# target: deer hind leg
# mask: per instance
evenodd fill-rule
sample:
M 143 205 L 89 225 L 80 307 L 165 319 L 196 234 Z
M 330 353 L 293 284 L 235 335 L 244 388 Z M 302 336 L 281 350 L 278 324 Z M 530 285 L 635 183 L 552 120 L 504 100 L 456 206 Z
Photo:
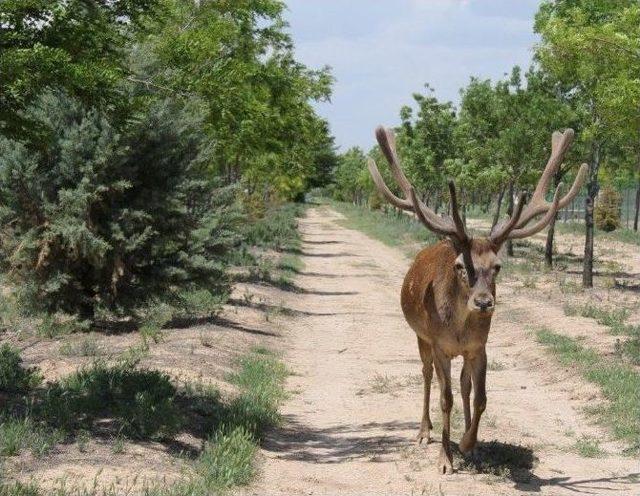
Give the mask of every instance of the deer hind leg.
M 430 417 L 430 397 L 431 385 L 433 374 L 433 360 L 431 346 L 418 336 L 418 344 L 420 356 L 423 364 L 422 371 L 424 386 L 423 410 L 420 429 L 417 438 L 418 443 L 422 443 L 423 439 L 429 444 L 431 437 L 431 431 L 433 427 Z
M 451 386 L 451 360 L 434 346 L 432 353 L 440 390 L 440 403 L 442 411 L 443 430 L 442 431 L 442 446 L 437 467 L 439 473 L 444 474 L 448 474 L 453 473 L 452 456 L 450 438 L 450 417 L 453 401 Z
M 471 423 L 470 398 L 470 395 L 472 387 L 472 380 L 470 371 L 470 367 L 465 358 L 465 360 L 461 371 L 460 380 L 460 385 L 463 404 L 465 427 L 465 432 L 469 430 Z
M 481 416 L 486 407 L 486 368 L 487 364 L 486 353 L 484 350 L 479 355 L 469 360 L 470 370 L 474 391 L 474 410 L 471 424 L 467 429 L 460 443 L 459 447 L 462 452 L 466 454 L 470 453 L 475 446 L 477 439 L 478 428 Z

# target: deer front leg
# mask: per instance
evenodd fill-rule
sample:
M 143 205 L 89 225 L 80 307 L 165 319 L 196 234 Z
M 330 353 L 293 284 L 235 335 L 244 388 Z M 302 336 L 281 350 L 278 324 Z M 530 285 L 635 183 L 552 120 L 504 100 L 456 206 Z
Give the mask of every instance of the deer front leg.
M 433 427 L 430 417 L 430 394 L 433 371 L 433 361 L 431 347 L 428 343 L 419 337 L 418 338 L 418 345 L 421 359 L 423 364 L 422 371 L 424 387 L 423 410 L 420 429 L 417 438 L 418 443 L 421 443 L 425 439 L 428 444 L 431 438 L 430 434 Z
M 442 436 L 442 445 L 437 468 L 439 473 L 444 474 L 448 474 L 453 473 L 452 458 L 450 439 L 450 417 L 453 401 L 451 386 L 451 360 L 442 353 L 437 347 L 432 347 L 432 353 L 436 372 L 440 389 L 440 402 L 442 413 L 442 421 L 443 425 Z
M 470 394 L 472 386 L 472 381 L 471 377 L 470 368 L 465 358 L 461 372 L 460 379 L 461 396 L 462 396 L 465 425 L 465 432 L 469 430 L 471 423 L 470 398 Z
M 459 445 L 460 451 L 466 454 L 472 451 L 475 446 L 477 439 L 478 427 L 481 416 L 486 407 L 486 372 L 487 362 L 486 353 L 483 349 L 476 357 L 469 359 L 470 370 L 474 391 L 474 410 L 471 424 L 467 429 Z

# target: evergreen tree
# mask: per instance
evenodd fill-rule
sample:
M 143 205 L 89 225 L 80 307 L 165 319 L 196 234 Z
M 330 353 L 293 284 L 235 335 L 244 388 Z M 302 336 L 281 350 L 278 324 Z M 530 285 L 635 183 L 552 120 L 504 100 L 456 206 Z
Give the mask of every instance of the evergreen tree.
M 228 209 L 216 202 L 211 184 L 205 180 L 202 170 L 207 160 L 197 102 L 180 105 L 170 101 L 156 101 L 145 112 L 131 116 L 118 132 L 99 110 L 85 110 L 82 104 L 67 96 L 50 93 L 40 98 L 25 116 L 41 128 L 41 151 L 33 154 L 24 143 L 0 137 L 0 201 L 2 205 L 2 255 L 8 266 L 10 278 L 19 290 L 21 300 L 33 311 L 64 312 L 92 319 L 99 310 L 127 315 L 152 298 L 177 299 L 184 289 L 204 288 L 218 294 L 228 290 L 222 259 L 234 236 L 228 224 L 234 221 Z

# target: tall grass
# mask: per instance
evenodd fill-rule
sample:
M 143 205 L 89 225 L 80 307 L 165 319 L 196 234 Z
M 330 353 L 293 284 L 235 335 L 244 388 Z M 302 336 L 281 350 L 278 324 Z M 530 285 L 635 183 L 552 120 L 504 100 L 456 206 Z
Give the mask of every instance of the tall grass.
M 626 442 L 629 446 L 629 452 L 635 454 L 640 453 L 640 373 L 625 365 L 606 360 L 598 355 L 595 351 L 581 345 L 574 339 L 554 332 L 546 328 L 540 328 L 535 331 L 537 341 L 549 349 L 558 359 L 562 364 L 577 368 L 587 380 L 596 384 L 600 387 L 604 396 L 608 400 L 606 403 L 589 408 L 590 413 L 595 414 L 600 423 L 610 428 L 616 438 Z

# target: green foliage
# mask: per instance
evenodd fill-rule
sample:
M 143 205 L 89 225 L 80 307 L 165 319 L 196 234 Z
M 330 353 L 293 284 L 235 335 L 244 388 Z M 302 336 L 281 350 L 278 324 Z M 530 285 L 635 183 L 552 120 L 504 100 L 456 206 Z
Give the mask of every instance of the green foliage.
M 605 187 L 601 192 L 596 203 L 595 210 L 595 223 L 597 228 L 608 233 L 621 227 L 621 213 L 622 197 L 617 191 L 610 187 Z
M 30 110 L 30 114 L 46 131 L 46 151 L 33 155 L 19 142 L 0 139 L 0 191 L 5 207 L 2 213 L 4 232 L 3 254 L 8 261 L 12 282 L 20 287 L 19 296 L 25 306 L 36 311 L 61 312 L 80 315 L 84 319 L 94 317 L 98 311 L 128 313 L 151 298 L 170 298 L 175 291 L 203 287 L 218 293 L 225 292 L 227 287 L 222 257 L 238 235 L 229 231 L 238 222 L 229 205 L 217 203 L 228 200 L 229 194 L 214 189 L 200 174 L 201 122 L 195 109 L 168 102 L 157 102 L 119 133 L 99 111 L 86 111 L 75 101 L 60 95 L 47 94 Z
M 249 483 L 255 472 L 255 468 L 253 462 L 257 448 L 252 434 L 243 427 L 237 427 L 231 430 L 223 429 L 217 432 L 206 444 L 203 452 L 198 460 L 196 471 L 202 479 L 198 482 L 208 490 L 215 489 L 225 489 L 237 485 L 243 485 Z
M 59 89 L 76 96 L 92 106 L 104 108 L 127 105 L 118 88 L 128 72 L 126 45 L 134 40 L 141 31 L 147 17 L 158 11 L 160 0 L 116 0 L 108 2 L 93 0 L 3 0 L 0 5 L 0 72 L 3 76 L 0 80 L 0 128 L 12 136 L 38 133 L 38 123 L 22 113 L 26 106 L 47 88 Z
M 147 50 L 135 53 L 142 79 L 180 93 L 187 91 L 200 97 L 206 110 L 205 125 L 214 148 L 210 165 L 230 182 L 241 179 L 249 192 L 291 200 L 299 197 L 309 183 L 319 184 L 325 181 L 328 170 L 332 165 L 333 144 L 326 122 L 317 117 L 310 102 L 328 99 L 332 80 L 327 68 L 313 71 L 294 59 L 292 39 L 285 30 L 284 12 L 285 4 L 278 0 L 263 0 L 259 2 L 201 2 L 198 7 L 194 2 L 168 1 L 169 13 L 161 22 L 156 35 L 149 38 Z
M 345 201 L 360 204 L 366 199 L 373 190 L 373 183 L 368 173 L 366 162 L 366 158 L 361 149 L 356 147 L 350 149 L 339 157 L 337 166 L 334 172 L 334 183 L 332 189 L 332 194 L 333 198 L 339 201 Z M 380 168 L 382 173 L 385 168 Z
M 304 205 L 289 203 L 277 207 L 273 207 L 266 211 L 263 217 L 246 226 L 243 236 L 244 242 L 246 246 L 252 246 L 280 251 L 291 250 L 295 249 L 299 247 L 298 218 L 304 213 Z
M 16 456 L 24 449 L 29 449 L 34 456 L 42 456 L 50 452 L 56 445 L 64 440 L 64 434 L 58 430 L 52 430 L 37 424 L 30 417 L 20 418 L 7 417 L 0 420 L 0 455 L 5 456 Z
M 7 343 L 3 343 L 0 347 L 0 391 L 5 392 L 22 392 L 27 391 L 39 385 L 42 381 L 42 377 L 36 369 L 23 367 L 22 360 L 19 351 Z

